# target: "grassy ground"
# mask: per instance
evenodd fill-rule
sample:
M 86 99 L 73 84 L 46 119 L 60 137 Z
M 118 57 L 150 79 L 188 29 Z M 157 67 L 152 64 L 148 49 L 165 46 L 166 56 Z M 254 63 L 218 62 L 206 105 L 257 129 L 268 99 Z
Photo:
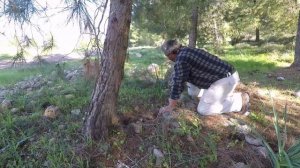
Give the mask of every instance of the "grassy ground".
M 165 58 L 157 48 L 129 49 L 129 56 L 125 66 L 125 77 L 120 91 L 118 113 L 122 119 L 118 127 L 111 129 L 109 141 L 97 143 L 85 139 L 82 132 L 83 114 L 88 105 L 93 86 L 92 82 L 80 78 L 75 83 L 57 79 L 51 86 L 38 90 L 34 90 L 30 92 L 22 91 L 16 95 L 9 96 L 14 100 L 14 107 L 21 109 L 14 114 L 8 110 L 0 112 L 0 150 L 5 149 L 0 154 L 0 167 L 114 167 L 119 160 L 131 167 L 154 167 L 155 160 L 150 151 L 155 147 L 161 149 L 165 155 L 163 167 L 229 167 L 234 162 L 243 162 L 255 167 L 267 167 L 271 165 L 265 160 L 256 156 L 254 151 L 242 141 L 236 139 L 233 129 L 222 125 L 226 119 L 223 115 L 208 117 L 198 116 L 194 110 L 180 106 L 177 110 L 179 121 L 179 129 L 174 132 L 162 133 L 162 122 L 156 118 L 157 110 L 167 103 L 168 94 L 166 85 L 162 81 L 168 65 Z M 241 80 L 244 84 L 239 86 L 239 90 L 250 92 L 253 112 L 249 117 L 243 117 L 233 114 L 229 117 L 239 118 L 253 126 L 270 141 L 272 147 L 276 147 L 275 135 L 272 125 L 272 107 L 274 106 L 281 112 L 286 102 L 289 108 L 288 129 L 288 146 L 299 138 L 299 99 L 294 98 L 291 93 L 300 88 L 300 80 L 294 70 L 288 70 L 284 67 L 288 65 L 293 61 L 292 52 L 279 45 L 270 45 L 257 47 L 244 44 L 234 47 L 227 47 L 222 58 L 233 64 L 240 74 Z M 40 74 L 47 77 L 55 68 L 54 64 L 41 67 L 32 67 L 24 69 L 5 69 L 0 71 L 0 86 L 11 86 L 16 82 L 28 76 Z M 43 104 L 52 104 L 58 106 L 61 110 L 61 115 L 56 119 L 47 119 L 42 117 L 44 111 Z M 143 131 L 139 134 L 135 134 L 130 131 L 130 123 L 143 122 Z M 150 74 L 147 70 L 147 66 L 152 63 L 158 64 L 161 70 L 156 74 Z M 81 113 L 77 116 L 70 113 L 74 109 L 81 109 Z M 283 81 L 275 80 L 278 75 L 284 76 L 287 80 Z M 70 63 L 66 68 L 78 67 L 79 63 Z M 73 94 L 74 98 L 70 99 L 66 98 L 65 94 Z M 272 104 L 269 94 L 273 95 L 275 103 Z M 4 55 L 0 60 L 4 60 L 8 57 Z

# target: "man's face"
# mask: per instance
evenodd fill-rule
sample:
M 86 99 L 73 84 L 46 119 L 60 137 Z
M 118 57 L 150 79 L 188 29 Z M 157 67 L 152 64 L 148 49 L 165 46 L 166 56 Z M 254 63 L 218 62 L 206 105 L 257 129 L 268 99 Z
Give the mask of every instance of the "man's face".
M 172 53 L 171 53 L 167 55 L 168 59 L 174 62 L 175 62 L 176 58 L 176 54 Z

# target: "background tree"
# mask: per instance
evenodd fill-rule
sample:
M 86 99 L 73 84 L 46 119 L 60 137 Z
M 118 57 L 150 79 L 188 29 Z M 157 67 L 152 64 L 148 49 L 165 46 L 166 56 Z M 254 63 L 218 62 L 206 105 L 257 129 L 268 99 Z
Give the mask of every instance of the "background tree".
M 224 15 L 225 16 L 224 20 L 228 25 L 226 34 L 230 37 L 233 44 L 242 40 L 251 41 L 258 41 L 262 40 L 261 37 L 263 37 L 265 41 L 275 41 L 281 38 L 288 38 L 293 37 L 296 30 L 296 21 L 295 17 L 297 13 L 295 9 L 295 1 L 291 0 L 283 1 L 285 0 L 271 1 L 245 1 L 243 0 L 239 1 L 233 0 L 227 2 L 224 7 L 226 9 Z
M 196 7 L 193 7 L 191 17 L 191 26 L 189 36 L 189 42 L 188 46 L 191 47 L 196 47 L 197 38 L 197 34 L 198 20 L 198 6 L 194 6 Z
M 163 39 L 176 38 L 182 39 L 188 36 L 191 29 L 191 15 L 193 7 L 198 7 L 198 19 L 203 14 L 205 10 L 212 2 L 204 0 L 199 1 L 191 0 L 184 1 L 180 0 L 169 1 L 165 0 L 150 1 L 142 0 L 136 0 L 133 9 L 133 24 L 136 28 L 141 29 L 147 30 L 151 33 L 157 34 L 161 35 Z M 201 30 L 201 35 L 197 34 L 198 38 L 203 35 Z M 198 31 L 200 26 L 197 26 Z
M 292 66 L 296 67 L 300 67 L 300 12 L 299 10 L 298 23 L 298 27 L 296 36 L 295 49 L 294 61 L 292 65 Z

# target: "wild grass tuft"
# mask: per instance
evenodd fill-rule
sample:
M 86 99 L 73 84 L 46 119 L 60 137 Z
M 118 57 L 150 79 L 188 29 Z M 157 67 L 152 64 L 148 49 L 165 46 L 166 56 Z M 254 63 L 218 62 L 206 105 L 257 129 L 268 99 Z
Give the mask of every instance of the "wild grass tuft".
M 284 123 L 283 127 L 280 126 L 279 121 L 279 117 L 274 105 L 272 111 L 274 116 L 274 120 L 273 122 L 276 135 L 277 139 L 277 152 L 278 150 L 277 154 L 274 149 L 272 149 L 266 139 L 264 139 L 262 135 L 256 131 L 254 129 L 253 132 L 260 137 L 263 141 L 263 142 L 267 149 L 269 157 L 274 168 L 279 168 L 288 167 L 286 168 L 300 167 L 300 142 L 299 140 L 294 144 L 287 150 L 285 148 L 287 136 L 286 119 L 287 121 L 287 105 L 285 105 L 285 108 L 283 112 L 283 119 Z M 273 103 L 273 99 L 272 97 L 272 101 Z

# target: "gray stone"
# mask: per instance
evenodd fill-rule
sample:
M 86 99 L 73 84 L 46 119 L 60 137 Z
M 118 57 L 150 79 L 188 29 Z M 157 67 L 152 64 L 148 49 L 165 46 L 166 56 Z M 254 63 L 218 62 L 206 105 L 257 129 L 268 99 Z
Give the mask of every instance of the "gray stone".
M 1 103 L 4 99 L 5 101 L 5 97 L 0 97 L 0 101 Z
M 129 168 L 129 166 L 128 166 L 122 162 L 123 161 L 118 160 L 117 165 L 116 164 L 115 168 Z
M 257 146 L 263 146 L 263 144 L 262 139 L 261 139 L 257 137 L 255 137 L 251 135 L 247 134 L 246 136 L 245 134 L 245 141 L 249 144 Z
M 242 162 L 238 162 L 238 163 L 233 164 L 231 168 L 251 168 L 249 166 Z
M 47 85 L 52 85 L 53 83 L 53 81 L 49 81 L 48 80 Z
M 140 134 L 142 131 L 143 127 L 141 122 L 137 122 L 135 123 L 131 123 L 130 126 L 133 131 L 138 134 Z
M 161 125 L 161 129 L 163 134 L 165 135 L 169 134 L 167 133 L 171 131 L 176 131 L 176 129 L 180 127 L 179 122 L 178 124 L 177 116 L 172 112 L 166 112 L 162 113 L 159 117 L 161 117 L 160 119 Z
M 55 138 L 51 138 L 49 141 L 50 144 L 52 144 L 57 140 Z
M 10 109 L 12 106 L 12 101 L 7 99 L 4 99 L 1 104 L 2 108 L 5 109 Z
M 79 71 L 75 70 L 72 72 L 68 72 L 66 76 L 66 79 L 69 80 L 73 79 L 78 73 L 78 72 Z
M 51 161 L 48 160 L 44 162 L 43 165 L 45 167 L 51 167 Z
M 155 158 L 156 161 L 155 166 L 157 167 L 161 167 L 162 163 L 163 163 L 164 157 L 163 153 L 158 149 L 154 148 L 156 149 L 153 149 L 153 155 L 154 155 L 156 159 Z
M 238 125 L 237 124 L 236 129 L 239 133 L 245 134 L 249 134 L 251 132 L 251 128 L 247 125 Z
M 138 58 L 141 58 L 142 56 L 142 54 L 138 53 L 137 53 L 134 55 Z
M 285 78 L 280 76 L 276 78 L 278 79 L 276 80 L 280 81 L 284 81 L 285 79 Z
M 180 125 L 177 120 L 172 120 L 170 123 L 170 128 L 172 129 L 176 129 L 180 128 Z
M 266 147 L 261 146 L 257 147 L 258 146 L 252 146 L 252 147 L 257 153 L 261 155 L 265 158 L 269 157 L 268 156 L 268 151 Z
M 59 128 L 57 129 L 62 130 L 66 128 L 66 126 L 62 124 L 57 127 Z
M 80 115 L 81 111 L 80 109 L 75 109 L 71 111 L 71 114 L 76 115 Z
M 1 90 L 0 93 L 0 97 L 5 97 L 8 93 L 10 91 L 6 90 Z
M 12 113 L 16 113 L 20 110 L 17 108 L 12 108 L 11 111 Z

